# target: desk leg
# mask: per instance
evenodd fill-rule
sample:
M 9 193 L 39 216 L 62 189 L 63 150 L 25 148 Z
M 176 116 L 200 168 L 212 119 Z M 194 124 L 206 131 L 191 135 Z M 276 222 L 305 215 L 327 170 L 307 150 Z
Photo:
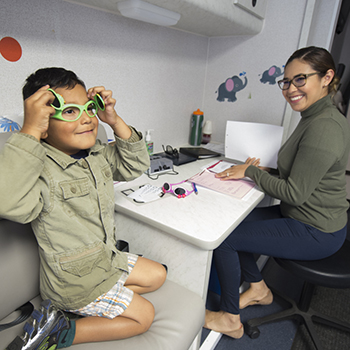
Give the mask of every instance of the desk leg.
M 116 211 L 115 216 L 117 231 L 117 239 L 125 240 L 129 242 L 130 252 L 137 254 L 141 254 L 145 257 L 167 265 L 168 269 L 168 279 L 173 281 L 200 295 L 205 303 L 207 296 L 209 279 L 211 267 L 212 255 L 212 251 L 203 250 L 193 245 L 175 237 L 159 229 L 129 217 Z M 194 341 L 190 349 L 193 350 L 199 349 L 201 337 L 201 331 Z

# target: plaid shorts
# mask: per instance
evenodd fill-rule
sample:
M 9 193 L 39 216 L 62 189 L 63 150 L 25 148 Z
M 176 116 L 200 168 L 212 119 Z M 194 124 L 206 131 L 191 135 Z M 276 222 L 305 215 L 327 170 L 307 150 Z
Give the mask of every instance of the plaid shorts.
M 74 310 L 65 310 L 82 316 L 97 316 L 112 319 L 122 314 L 127 308 L 130 304 L 133 298 L 133 291 L 124 286 L 124 284 L 136 263 L 138 256 L 130 253 L 126 253 L 128 258 L 128 268 L 129 272 L 123 271 L 122 275 L 118 281 L 110 290 L 94 300 L 94 301 L 82 308 Z

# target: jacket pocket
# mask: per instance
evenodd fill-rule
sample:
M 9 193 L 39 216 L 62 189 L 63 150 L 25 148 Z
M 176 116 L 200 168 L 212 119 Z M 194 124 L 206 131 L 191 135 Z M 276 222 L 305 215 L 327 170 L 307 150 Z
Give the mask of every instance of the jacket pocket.
M 106 271 L 109 271 L 111 268 L 111 262 L 101 242 L 97 246 L 89 247 L 79 252 L 77 252 L 73 255 L 67 255 L 59 258 L 59 263 L 62 270 L 67 272 L 73 275 L 81 277 L 91 274 L 96 268 L 101 268 Z
M 111 168 L 109 164 L 105 165 L 101 168 L 101 173 L 105 181 L 113 181 L 112 172 Z
M 93 214 L 97 211 L 97 206 L 93 204 L 98 201 L 91 192 L 88 178 L 83 178 L 81 179 L 65 181 L 60 182 L 59 185 L 62 191 L 63 202 L 63 206 L 66 212 L 70 216 L 76 215 L 79 216 L 89 216 Z

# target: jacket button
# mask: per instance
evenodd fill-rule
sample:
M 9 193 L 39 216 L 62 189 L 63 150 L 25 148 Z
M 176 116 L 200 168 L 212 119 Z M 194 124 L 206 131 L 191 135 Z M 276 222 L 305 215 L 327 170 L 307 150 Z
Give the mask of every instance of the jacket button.
M 70 189 L 72 193 L 76 193 L 77 189 L 75 187 L 71 187 L 71 189 Z

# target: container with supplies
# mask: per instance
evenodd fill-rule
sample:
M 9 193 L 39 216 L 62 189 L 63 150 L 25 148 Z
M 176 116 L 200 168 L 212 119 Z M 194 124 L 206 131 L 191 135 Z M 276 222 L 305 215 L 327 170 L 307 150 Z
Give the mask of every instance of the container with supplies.
M 206 121 L 204 124 L 203 130 L 202 143 L 205 144 L 209 143 L 211 139 L 212 129 L 212 122 L 210 121 Z
M 153 129 L 150 129 L 146 131 L 145 139 L 147 150 L 149 155 L 152 155 L 153 153 L 153 147 L 154 145 L 152 140 L 151 139 L 151 131 L 153 131 Z

